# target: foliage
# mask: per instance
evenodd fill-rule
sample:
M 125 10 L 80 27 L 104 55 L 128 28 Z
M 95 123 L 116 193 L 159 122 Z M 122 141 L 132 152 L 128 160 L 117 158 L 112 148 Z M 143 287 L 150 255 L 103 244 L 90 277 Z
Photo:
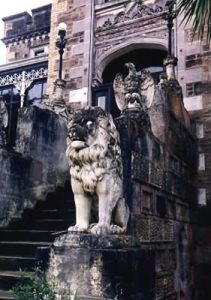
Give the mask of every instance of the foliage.
M 17 300 L 56 300 L 56 289 L 54 284 L 47 281 L 45 273 L 40 270 L 41 269 L 36 269 L 35 272 L 35 276 L 32 278 L 26 278 L 23 272 L 21 281 L 15 286 L 12 290 Z
M 38 269 L 35 269 L 35 276 L 32 278 L 28 278 L 26 277 L 26 273 L 22 272 L 21 273 L 21 280 L 12 290 L 16 300 L 55 300 L 59 299 L 64 300 L 77 300 L 77 291 L 75 291 L 73 295 L 69 296 L 66 291 L 59 292 L 60 296 L 57 294 L 58 290 L 57 292 L 56 284 L 51 280 L 47 279 L 45 272 L 41 271 L 38 267 Z
M 193 34 L 199 36 L 197 37 L 201 40 L 205 37 L 207 42 L 210 42 L 211 38 L 211 0 L 178 0 L 178 10 L 180 14 L 184 14 L 183 20 L 186 24 L 191 20 L 193 20 Z

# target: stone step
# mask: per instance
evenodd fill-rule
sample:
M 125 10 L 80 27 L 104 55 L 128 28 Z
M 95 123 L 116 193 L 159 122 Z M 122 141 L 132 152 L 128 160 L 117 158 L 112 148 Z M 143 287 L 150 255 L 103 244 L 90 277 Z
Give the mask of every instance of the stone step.
M 73 197 L 68 183 L 62 188 L 57 188 L 56 191 L 48 193 L 45 201 L 39 201 L 34 208 L 29 208 L 25 209 L 21 217 L 14 217 L 7 228 L 0 228 L 0 299 L 15 299 L 9 291 L 13 287 L 14 287 L 23 275 L 19 271 L 20 269 L 27 272 L 26 277 L 32 276 L 35 264 L 45 268 L 48 260 L 49 252 L 49 248 L 52 244 L 53 240 L 60 234 L 66 232 L 67 228 L 75 223 L 75 209 Z
M 14 300 L 15 299 L 12 293 L 12 292 L 1 290 L 0 291 L 0 300 Z
M 0 245 L 0 256 L 24 256 L 30 258 L 28 257 L 33 257 L 35 256 L 37 247 L 49 247 L 51 244 L 52 243 L 34 242 L 29 242 L 23 241 L 25 242 L 17 241 L 10 241 L 2 242 L 1 240 Z
M 0 256 L 0 270 L 3 271 L 15 271 L 24 270 L 33 271 L 33 270 L 35 266 L 35 258 L 33 257 L 14 256 L 13 256 Z
M 75 214 L 75 210 L 73 209 L 44 209 L 40 210 L 34 209 L 27 209 L 23 212 L 25 213 L 22 215 L 23 220 L 32 219 L 30 218 L 43 219 L 59 219 L 68 220 L 72 220 Z
M 36 204 L 35 208 L 36 210 L 49 209 L 74 209 L 75 205 L 74 207 L 74 202 L 71 198 L 71 200 L 64 201 L 61 199 L 62 200 L 57 200 L 57 202 L 50 202 L 40 201 L 40 202 Z
M 5 229 L 1 229 L 0 232 L 0 241 L 32 241 L 37 242 L 52 242 L 54 239 L 54 235 L 52 234 L 56 232 L 55 231 L 45 230 L 23 230 Z
M 26 228 L 29 230 L 40 230 L 40 229 L 44 230 L 55 231 L 65 230 L 71 225 L 75 223 L 71 220 L 66 221 L 62 219 L 44 219 L 36 220 L 38 219 L 34 220 L 31 220 L 27 222 L 24 222 L 24 220 L 15 221 L 10 224 L 8 228 L 11 229 L 22 229 Z
M 9 290 L 16 285 L 19 281 L 23 279 L 23 277 L 27 279 L 32 277 L 34 273 L 32 272 L 24 272 L 24 273 L 19 271 L 15 272 L 16 271 L 0 271 L 0 290 Z

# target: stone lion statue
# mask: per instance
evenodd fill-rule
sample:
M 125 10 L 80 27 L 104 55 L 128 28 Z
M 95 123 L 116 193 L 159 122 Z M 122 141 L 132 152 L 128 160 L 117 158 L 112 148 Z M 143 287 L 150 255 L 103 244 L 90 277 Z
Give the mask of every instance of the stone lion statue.
M 76 210 L 76 225 L 69 227 L 68 232 L 90 232 L 93 234 L 118 234 L 126 232 L 129 215 L 129 211 L 124 199 L 123 194 L 122 169 L 121 154 L 119 143 L 119 136 L 111 115 L 107 113 L 99 107 L 89 107 L 74 113 L 71 120 L 68 125 L 68 133 L 66 154 L 69 161 L 72 188 L 74 195 Z M 97 209 L 97 223 L 90 224 L 91 215 L 91 211 Z

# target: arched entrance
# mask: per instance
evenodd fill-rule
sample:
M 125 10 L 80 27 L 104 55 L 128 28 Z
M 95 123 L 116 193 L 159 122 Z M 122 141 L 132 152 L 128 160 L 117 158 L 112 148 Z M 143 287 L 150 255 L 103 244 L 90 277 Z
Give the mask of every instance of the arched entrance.
M 118 116 L 120 112 L 116 106 L 114 99 L 113 90 L 113 82 L 115 77 L 117 73 L 121 73 L 125 76 L 127 75 L 127 71 L 125 67 L 124 68 L 125 63 L 130 62 L 134 63 L 137 71 L 141 71 L 141 69 L 148 69 L 152 74 L 156 82 L 158 81 L 159 75 L 163 70 L 163 61 L 167 54 L 166 48 L 163 46 L 158 47 L 147 45 L 136 45 L 126 47 L 113 52 L 108 59 L 104 58 L 99 68 L 99 73 L 98 77 L 102 83 L 98 86 L 93 89 L 93 105 L 101 106 L 108 111 L 111 112 L 114 117 Z
M 137 72 L 142 70 L 140 69 L 149 69 L 152 74 L 153 75 L 155 80 L 158 81 L 159 76 L 159 73 L 163 71 L 163 61 L 166 56 L 166 52 L 162 50 L 150 49 L 136 49 L 119 57 L 113 61 L 108 64 L 104 70 L 103 75 L 102 73 L 103 84 L 110 82 L 114 82 L 113 81 L 117 73 L 121 73 L 125 75 L 126 75 L 126 70 L 124 66 L 124 64 L 128 62 L 132 62 L 136 67 Z

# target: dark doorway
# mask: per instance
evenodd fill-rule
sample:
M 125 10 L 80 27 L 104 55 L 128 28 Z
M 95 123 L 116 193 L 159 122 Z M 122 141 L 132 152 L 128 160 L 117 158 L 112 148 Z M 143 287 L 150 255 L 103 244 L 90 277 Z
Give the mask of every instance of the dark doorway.
M 115 60 L 108 64 L 104 71 L 102 76 L 103 78 L 103 83 L 113 82 L 114 79 L 117 73 L 121 73 L 126 76 L 126 68 L 125 70 L 124 64 L 128 62 L 132 62 L 136 67 L 136 69 L 138 72 L 142 69 L 149 69 L 153 76 L 156 81 L 158 80 L 158 76 L 157 75 L 163 71 L 163 61 L 166 56 L 167 52 L 163 50 L 149 49 L 137 49 L 130 52 L 119 57 Z

